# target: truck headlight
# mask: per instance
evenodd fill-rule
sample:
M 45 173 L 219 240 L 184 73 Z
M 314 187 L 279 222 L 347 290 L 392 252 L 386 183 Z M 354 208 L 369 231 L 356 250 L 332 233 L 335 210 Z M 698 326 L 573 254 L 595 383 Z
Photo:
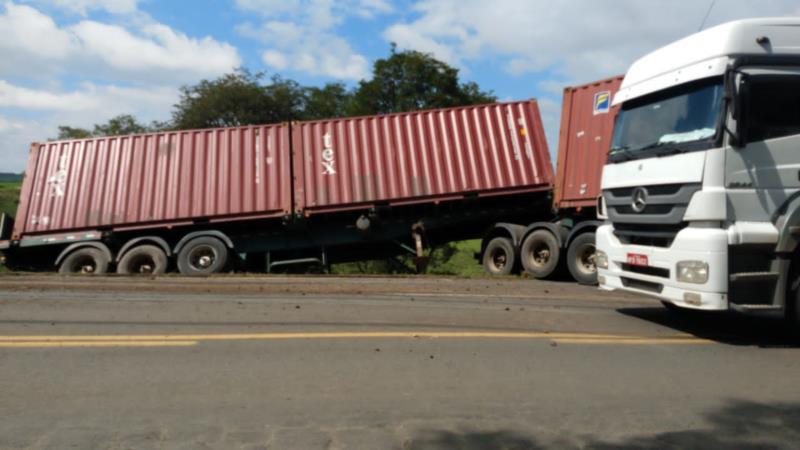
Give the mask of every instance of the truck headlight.
M 708 281 L 709 271 L 708 263 L 701 261 L 679 261 L 676 265 L 677 281 L 682 282 L 698 284 L 703 284 Z
M 600 250 L 595 249 L 595 266 L 600 269 L 608 269 L 608 257 L 606 253 Z

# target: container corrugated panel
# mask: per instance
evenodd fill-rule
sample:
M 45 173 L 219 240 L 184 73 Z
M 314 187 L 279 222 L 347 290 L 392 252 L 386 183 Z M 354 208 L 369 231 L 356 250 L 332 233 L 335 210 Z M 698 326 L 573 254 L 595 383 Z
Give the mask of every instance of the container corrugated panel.
M 619 107 L 611 107 L 612 97 L 619 89 L 623 77 L 619 76 L 575 87 L 565 88 L 562 106 L 556 181 L 554 192 L 554 205 L 555 209 L 575 207 L 590 207 L 595 205 L 597 197 L 600 193 L 600 179 L 612 138 L 614 120 Z
M 407 204 L 461 198 L 465 195 L 490 195 L 518 191 L 533 191 L 551 188 L 554 178 L 537 102 L 531 100 L 395 114 L 298 123 L 293 128 L 293 145 L 295 153 L 295 211 L 309 215 L 317 212 L 353 209 L 369 204 Z
M 17 238 L 24 234 L 105 228 L 120 229 L 167 223 L 190 223 L 195 220 L 211 221 L 250 216 L 281 216 L 291 212 L 291 192 L 289 134 L 287 125 L 275 125 L 197 130 L 41 143 L 32 145 L 30 157 L 14 234 Z

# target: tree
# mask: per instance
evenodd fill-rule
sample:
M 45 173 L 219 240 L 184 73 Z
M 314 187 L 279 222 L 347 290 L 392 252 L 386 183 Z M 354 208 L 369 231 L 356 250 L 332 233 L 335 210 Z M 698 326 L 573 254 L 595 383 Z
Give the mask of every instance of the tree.
M 92 133 L 93 136 L 116 136 L 143 133 L 149 131 L 148 127 L 140 123 L 131 115 L 123 114 L 110 119 L 106 124 L 96 124 Z
M 58 140 L 75 139 L 82 139 L 87 138 L 92 136 L 92 133 L 88 130 L 80 128 L 76 128 L 68 126 L 59 126 L 58 129 L 59 130 L 57 138 Z
M 254 74 L 244 69 L 238 69 L 236 72 L 224 75 L 214 80 L 204 80 L 193 86 L 181 87 L 180 102 L 174 106 L 173 117 L 173 126 L 178 129 L 235 126 L 270 123 L 291 120 L 297 117 L 302 103 L 302 90 L 296 82 L 275 76 L 271 79 L 272 83 L 266 86 L 262 85 L 263 73 Z
M 475 83 L 459 83 L 458 70 L 436 59 L 432 55 L 411 50 L 398 52 L 393 43 L 389 58 L 377 60 L 373 65 L 373 79 L 360 81 L 349 110 L 350 114 L 379 114 L 485 103 L 496 101 L 496 97 L 490 92 L 481 91 Z
M 155 126 L 160 125 L 156 122 L 153 122 L 153 126 L 149 127 L 140 123 L 132 115 L 124 114 L 114 117 L 104 124 L 95 124 L 91 132 L 86 129 L 67 126 L 58 126 L 59 131 L 57 139 L 61 140 L 68 139 L 83 139 L 91 137 L 127 135 L 153 131 Z
M 305 101 L 302 115 L 304 120 L 313 120 L 346 116 L 348 108 L 353 96 L 342 83 L 328 83 L 323 88 L 313 87 L 304 88 L 304 97 Z

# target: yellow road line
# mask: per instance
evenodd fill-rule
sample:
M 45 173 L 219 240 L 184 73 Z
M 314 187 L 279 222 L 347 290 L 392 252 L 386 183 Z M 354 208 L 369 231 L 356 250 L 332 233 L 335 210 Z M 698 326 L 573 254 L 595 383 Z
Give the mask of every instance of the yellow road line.
M 554 339 L 554 342 L 566 344 L 594 344 L 617 345 L 673 345 L 677 344 L 682 345 L 688 344 L 692 345 L 703 344 L 713 344 L 714 341 L 703 339 L 697 339 L 687 338 L 681 339 L 645 338 L 623 339 L 607 339 L 601 338 L 597 339 L 589 338 L 569 338 L 565 339 Z
M 197 341 L 149 341 L 140 340 L 136 341 L 39 341 L 17 342 L 0 342 L 0 348 L 45 348 L 82 347 L 178 347 L 193 346 L 197 344 Z
M 662 336 L 643 336 L 604 334 L 526 332 L 446 332 L 424 331 L 401 331 L 393 332 L 375 331 L 373 332 L 296 332 L 274 333 L 217 334 L 155 335 L 84 335 L 0 336 L 0 345 L 4 342 L 96 341 L 115 341 L 130 342 L 153 341 L 188 341 L 265 340 L 310 339 L 348 339 L 371 338 L 474 338 L 578 340 L 586 339 L 601 340 L 641 340 L 666 339 L 678 341 L 691 340 L 693 336 L 686 334 L 678 334 Z

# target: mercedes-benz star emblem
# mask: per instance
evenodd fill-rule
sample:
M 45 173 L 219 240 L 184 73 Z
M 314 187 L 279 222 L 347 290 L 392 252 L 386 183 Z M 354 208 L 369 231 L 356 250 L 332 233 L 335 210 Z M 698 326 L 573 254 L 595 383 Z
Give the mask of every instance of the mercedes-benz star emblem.
M 636 187 L 632 193 L 632 197 L 631 206 L 634 212 L 639 213 L 643 212 L 647 204 L 647 192 L 645 188 L 641 187 Z

